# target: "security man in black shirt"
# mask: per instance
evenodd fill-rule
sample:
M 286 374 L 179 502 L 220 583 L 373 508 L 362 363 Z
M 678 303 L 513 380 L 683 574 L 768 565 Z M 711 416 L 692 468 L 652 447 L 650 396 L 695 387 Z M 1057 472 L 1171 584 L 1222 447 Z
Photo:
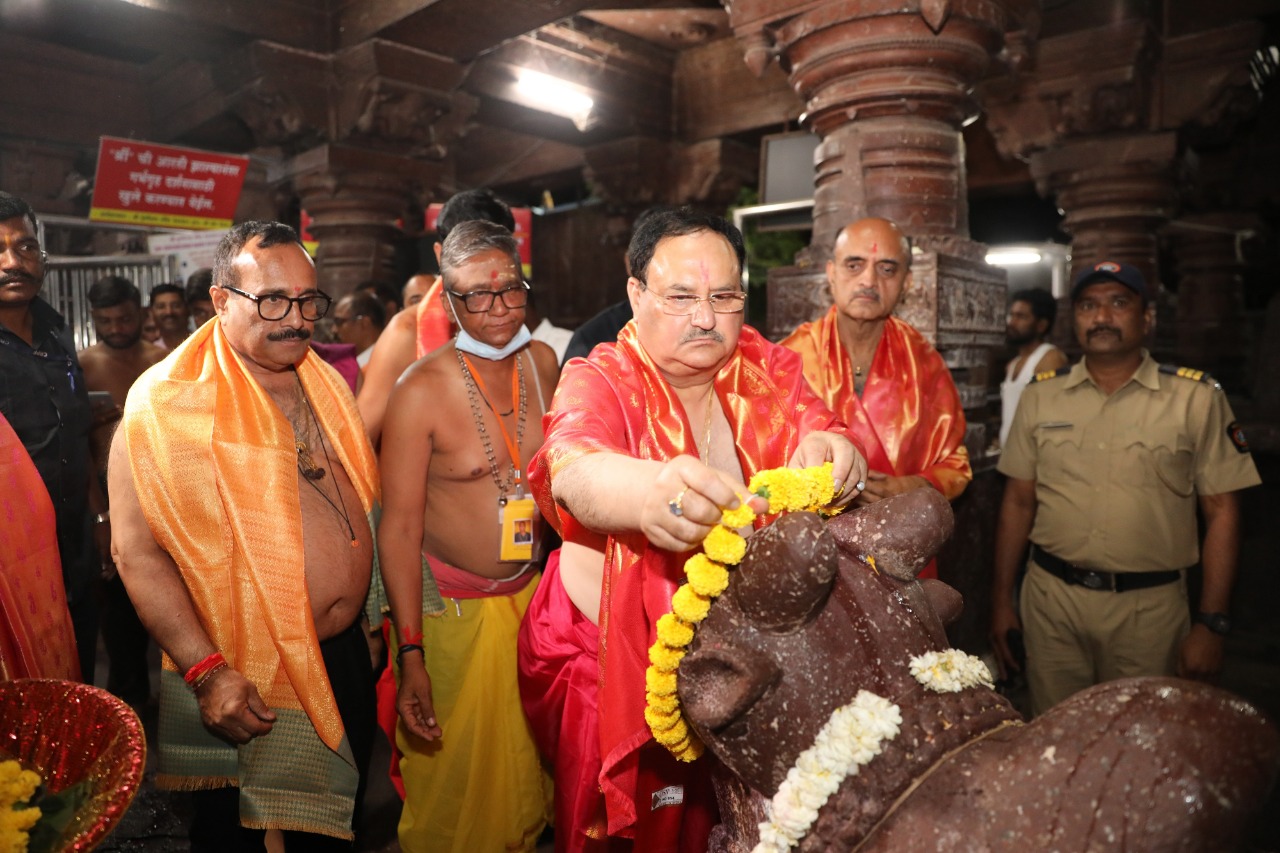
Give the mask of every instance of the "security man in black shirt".
M 26 201 L 0 190 L 0 411 L 12 426 L 39 471 L 54 505 L 63 578 L 77 642 L 82 678 L 91 683 L 93 679 L 98 614 L 93 589 L 109 543 L 108 523 L 100 490 L 93 481 L 89 452 L 90 403 L 71 334 L 62 316 L 37 295 L 43 284 L 47 256 L 40 246 L 35 215 Z

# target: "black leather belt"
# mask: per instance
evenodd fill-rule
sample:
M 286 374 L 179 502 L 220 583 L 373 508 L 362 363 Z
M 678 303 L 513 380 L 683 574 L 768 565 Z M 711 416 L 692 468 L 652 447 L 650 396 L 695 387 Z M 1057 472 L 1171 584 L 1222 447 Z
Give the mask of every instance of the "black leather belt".
M 1183 573 L 1179 570 L 1147 572 L 1110 573 L 1079 568 L 1049 553 L 1039 546 L 1033 543 L 1031 547 L 1031 557 L 1039 566 L 1068 584 L 1082 586 L 1088 589 L 1121 592 L 1158 586 L 1178 581 Z

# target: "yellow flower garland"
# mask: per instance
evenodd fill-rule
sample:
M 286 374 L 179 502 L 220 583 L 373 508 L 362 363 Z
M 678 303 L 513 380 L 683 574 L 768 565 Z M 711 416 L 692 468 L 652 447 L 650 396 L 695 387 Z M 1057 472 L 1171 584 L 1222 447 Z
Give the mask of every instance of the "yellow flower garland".
M 723 511 L 721 521 L 703 540 L 703 552 L 689 557 L 684 568 L 688 582 L 680 587 L 673 596 L 672 612 L 659 618 L 657 625 L 657 642 L 649 649 L 650 665 L 646 671 L 646 700 L 645 719 L 655 739 L 681 761 L 692 761 L 701 756 L 705 747 L 689 727 L 679 707 L 676 670 L 694 636 L 694 626 L 706 617 L 712 600 L 723 592 L 729 581 L 728 566 L 736 565 L 745 555 L 746 540 L 736 531 L 754 522 L 756 515 L 744 497 L 737 508 Z M 831 462 L 805 469 L 780 468 L 757 473 L 747 485 L 751 493 L 769 501 L 769 514 L 802 510 L 834 515 L 840 510 L 827 509 L 835 495 Z
M 29 805 L 40 783 L 40 777 L 34 772 L 23 769 L 16 760 L 0 761 L 0 853 L 20 853 L 27 850 L 29 833 L 41 816 L 41 809 Z

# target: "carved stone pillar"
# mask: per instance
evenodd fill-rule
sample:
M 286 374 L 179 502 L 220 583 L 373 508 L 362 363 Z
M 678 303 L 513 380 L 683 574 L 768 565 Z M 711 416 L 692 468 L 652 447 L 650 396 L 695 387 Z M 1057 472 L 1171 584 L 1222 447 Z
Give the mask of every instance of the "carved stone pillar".
M 1171 223 L 1167 231 L 1178 274 L 1176 317 L 1177 352 L 1180 362 L 1204 369 L 1212 367 L 1215 377 L 1232 390 L 1242 390 L 1244 361 L 1250 347 L 1243 307 L 1243 275 L 1248 265 L 1242 251 L 1244 239 L 1255 232 L 1258 225 L 1256 217 L 1250 214 L 1220 212 L 1183 217 Z
M 316 259 L 320 288 L 335 298 L 350 292 L 367 280 L 393 280 L 393 243 L 398 231 L 396 220 L 405 210 L 412 185 L 431 186 L 439 176 L 439 164 L 327 144 L 293 159 L 291 167 L 302 206 L 312 217 L 311 232 L 319 244 Z
M 1174 171 L 1177 152 L 1176 134 L 1168 132 L 1069 141 L 1058 147 L 1036 153 L 1030 159 L 1031 170 L 1041 194 L 1054 196 L 1065 213 L 1062 228 L 1072 235 L 1072 275 L 1104 259 L 1127 262 L 1139 267 L 1152 285 L 1161 282 L 1157 261 L 1158 233 L 1176 210 L 1178 202 Z
M 970 91 L 1000 47 L 1010 22 L 1010 2 L 839 0 L 832 2 L 773 2 L 749 0 L 732 4 L 731 23 L 746 47 L 747 62 L 758 70 L 776 55 L 807 107 L 802 121 L 823 138 L 816 156 L 814 227 L 811 245 L 797 257 L 796 267 L 778 271 L 770 277 L 768 333 L 775 338 L 819 314 L 830 304 L 823 268 L 838 230 L 864 215 L 891 219 L 913 238 L 946 237 L 945 253 L 968 241 L 967 191 L 961 125 L 977 113 Z M 915 269 L 916 288 L 900 310 L 913 313 L 932 338 L 938 331 L 938 315 L 919 308 L 937 309 L 940 292 L 936 274 L 945 264 L 926 264 Z M 998 314 L 986 319 L 993 339 L 1003 328 L 1003 305 Z M 1002 286 L 1003 276 L 994 269 L 988 274 L 992 288 Z M 962 256 L 981 256 L 980 250 L 964 248 Z
M 229 110 L 250 130 L 256 144 L 290 156 L 278 180 L 291 180 L 303 208 L 313 219 L 311 230 L 318 243 L 317 269 L 321 288 L 336 298 L 368 280 L 392 281 L 396 223 L 416 197 L 429 196 L 445 174 L 450 145 L 461 135 L 479 103 L 474 97 L 458 90 L 466 76 L 466 66 L 421 50 L 372 38 L 335 54 L 314 54 L 267 42 L 256 42 L 222 64 L 218 73 Z

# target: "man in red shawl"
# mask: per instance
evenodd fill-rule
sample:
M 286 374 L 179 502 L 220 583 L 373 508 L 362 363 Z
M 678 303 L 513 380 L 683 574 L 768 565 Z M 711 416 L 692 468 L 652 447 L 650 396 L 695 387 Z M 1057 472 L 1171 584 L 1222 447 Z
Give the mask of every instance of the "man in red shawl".
M 682 764 L 652 738 L 645 720 L 645 672 L 659 617 L 670 612 L 685 559 L 719 520 L 722 509 L 736 507 L 756 471 L 833 463 L 838 503 L 850 503 L 863 485 L 866 463 L 847 430 L 804 382 L 799 359 L 743 325 L 741 274 L 744 252 L 741 234 L 722 219 L 682 209 L 656 214 L 637 227 L 629 249 L 628 295 L 636 318 L 620 331 L 617 343 L 597 346 L 590 357 L 567 365 L 545 424 L 546 442 L 531 464 L 530 482 L 540 508 L 561 532 L 565 545 L 551 561 L 520 630 L 521 695 L 540 749 L 555 762 L 557 850 L 704 851 L 717 815 L 710 783 L 711 756 Z
M 911 251 L 909 241 L 892 221 L 870 217 L 849 224 L 839 234 L 826 269 L 834 304 L 823 319 L 799 326 L 781 345 L 802 355 L 805 379 L 834 412 L 849 425 L 866 449 L 870 473 L 858 503 L 865 504 L 929 485 L 953 501 L 973 478 L 964 441 L 966 424 L 957 389 L 939 353 L 916 329 L 891 315 L 911 282 Z M 932 562 L 921 577 L 936 577 L 936 568 Z

